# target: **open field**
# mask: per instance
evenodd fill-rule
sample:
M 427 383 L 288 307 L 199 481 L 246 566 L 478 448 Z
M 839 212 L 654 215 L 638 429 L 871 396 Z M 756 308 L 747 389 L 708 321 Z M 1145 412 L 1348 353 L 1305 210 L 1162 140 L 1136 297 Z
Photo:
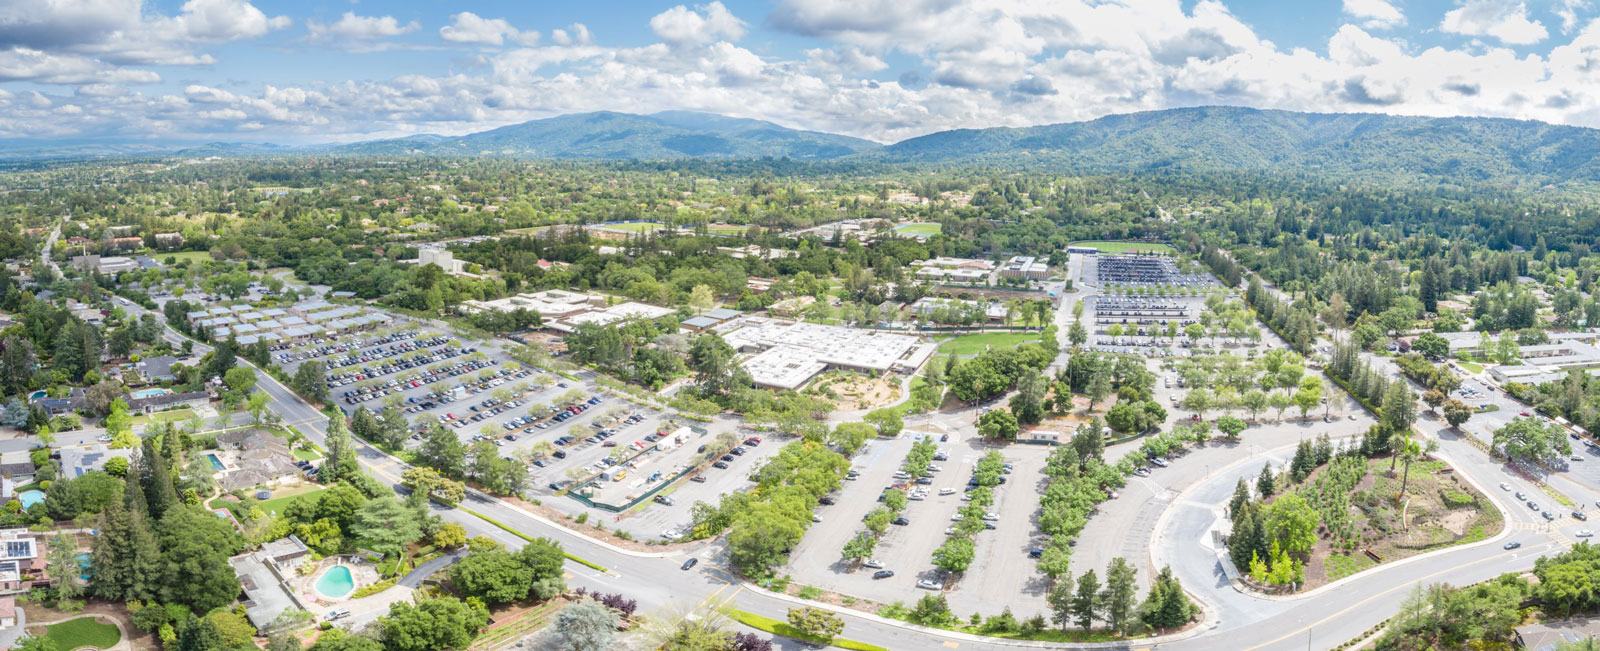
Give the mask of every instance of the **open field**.
M 163 252 L 151 255 L 152 257 L 166 265 L 169 258 L 174 258 L 174 263 L 179 262 L 188 261 L 191 265 L 198 264 L 212 259 L 209 252 L 205 251 L 181 251 L 177 252 Z
M 982 353 L 991 347 L 998 348 L 1007 348 L 1026 343 L 1038 342 L 1040 337 L 1037 333 L 981 333 L 959 336 L 941 343 L 938 349 L 938 353 L 945 354 L 969 355 Z
M 313 484 L 303 484 L 284 490 L 274 492 L 274 497 L 261 503 L 260 506 L 265 513 L 272 514 L 282 514 L 285 508 L 296 499 L 307 496 L 313 496 L 325 489 L 321 486 Z
M 596 225 L 596 228 L 604 230 L 634 233 L 642 233 L 649 232 L 665 228 L 662 224 L 651 222 L 630 222 L 628 223 L 617 223 Z
M 741 235 L 745 233 L 749 227 L 745 225 L 731 224 L 711 224 L 706 228 L 710 233 L 724 235 Z
M 1093 247 L 1105 253 L 1161 253 L 1170 254 L 1175 252 L 1171 246 L 1161 243 L 1135 242 L 1105 241 L 1072 242 L 1072 246 Z
M 917 236 L 931 236 L 940 234 L 942 230 L 942 225 L 937 223 L 910 223 L 897 226 L 892 230 L 902 234 Z
M 117 644 L 121 639 L 120 633 L 114 625 L 99 623 L 94 616 L 85 616 L 48 626 L 44 639 L 54 643 L 55 649 L 75 649 L 90 647 L 105 649 Z

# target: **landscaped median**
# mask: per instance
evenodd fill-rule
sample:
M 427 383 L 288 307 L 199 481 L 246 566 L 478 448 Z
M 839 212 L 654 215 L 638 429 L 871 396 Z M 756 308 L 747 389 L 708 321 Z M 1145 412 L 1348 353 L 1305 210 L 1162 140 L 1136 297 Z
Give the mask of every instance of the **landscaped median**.
M 823 644 L 856 651 L 888 651 L 886 648 L 840 637 L 828 639 L 811 636 L 787 623 L 740 610 L 728 608 L 722 611 L 727 616 L 747 626 L 766 632 L 814 644 Z
M 526 541 L 532 542 L 535 538 L 519 531 L 505 524 L 487 516 L 467 508 L 458 506 L 457 508 L 521 538 Z M 564 556 L 568 559 L 601 572 L 610 572 L 607 568 L 591 561 L 577 556 L 563 550 Z

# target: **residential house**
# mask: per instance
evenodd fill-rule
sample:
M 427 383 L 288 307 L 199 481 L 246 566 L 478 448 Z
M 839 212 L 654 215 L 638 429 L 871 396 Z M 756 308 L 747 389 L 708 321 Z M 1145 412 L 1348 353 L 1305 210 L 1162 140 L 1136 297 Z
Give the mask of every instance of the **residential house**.
M 139 376 L 147 382 L 175 381 L 176 377 L 172 372 L 171 367 L 179 361 L 176 357 L 169 355 L 148 358 L 142 359 L 136 366 Z
M 19 485 L 24 485 L 34 482 L 36 469 L 31 459 L 31 453 L 27 451 L 10 451 L 0 453 L 0 477 Z
M 297 479 L 301 471 L 295 464 L 295 457 L 284 440 L 272 434 L 257 430 L 242 430 L 219 434 L 216 441 L 221 446 L 238 451 L 239 457 L 238 467 L 224 473 L 218 481 L 223 490 L 230 491 L 283 482 Z
M 1548 620 L 1533 624 L 1513 628 L 1516 638 L 1517 648 L 1532 651 L 1552 651 L 1565 645 L 1576 643 L 1600 635 L 1600 618 L 1590 617 L 1578 617 L 1564 620 Z
M 48 415 L 53 416 L 72 412 L 82 407 L 84 403 L 85 389 L 80 387 L 71 389 L 67 397 L 61 398 L 44 397 L 30 399 L 30 404 L 44 410 Z
M 245 609 L 247 619 L 259 630 L 265 631 L 285 612 L 292 609 L 306 609 L 307 605 L 301 602 L 289 584 L 290 578 L 296 576 L 296 570 L 308 557 L 309 551 L 303 542 L 293 535 L 286 538 L 264 544 L 260 550 L 231 557 L 229 561 L 240 583 L 245 598 L 241 602 Z
M 139 398 L 128 397 L 127 404 L 131 412 L 149 414 L 157 412 L 186 407 L 196 408 L 205 406 L 209 402 L 211 397 L 207 391 L 197 391 L 193 392 L 171 393 Z
M 41 552 L 41 544 L 35 534 L 22 527 L 0 530 L 0 595 L 12 595 L 25 592 L 32 588 L 35 582 L 44 582 L 45 559 Z
M 87 446 L 69 447 L 59 449 L 59 475 L 71 478 L 78 478 L 89 472 L 105 470 L 106 463 L 112 458 L 119 457 L 131 460 L 133 449 L 113 449 L 101 443 Z

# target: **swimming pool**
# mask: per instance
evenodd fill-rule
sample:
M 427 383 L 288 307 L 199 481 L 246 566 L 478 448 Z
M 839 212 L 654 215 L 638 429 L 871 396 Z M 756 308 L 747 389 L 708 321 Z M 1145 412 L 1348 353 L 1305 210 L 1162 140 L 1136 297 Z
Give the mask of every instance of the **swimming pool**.
M 21 503 L 24 509 L 29 508 L 35 504 L 43 502 L 45 498 L 45 494 L 41 491 L 37 490 L 29 490 L 19 494 L 17 498 Z
M 221 471 L 225 470 L 225 467 L 218 457 L 214 454 L 206 454 L 214 471 Z
M 147 389 L 136 391 L 130 393 L 131 397 L 137 399 L 144 399 L 164 395 L 170 392 L 165 389 L 158 389 Z
M 80 578 L 86 581 L 90 580 L 92 572 L 90 568 L 91 560 L 90 554 L 86 553 L 81 553 L 76 555 L 76 560 L 80 568 Z
M 349 568 L 342 565 L 337 565 L 324 572 L 314 585 L 316 591 L 326 597 L 333 598 L 342 598 L 350 594 L 354 590 L 353 576 Z

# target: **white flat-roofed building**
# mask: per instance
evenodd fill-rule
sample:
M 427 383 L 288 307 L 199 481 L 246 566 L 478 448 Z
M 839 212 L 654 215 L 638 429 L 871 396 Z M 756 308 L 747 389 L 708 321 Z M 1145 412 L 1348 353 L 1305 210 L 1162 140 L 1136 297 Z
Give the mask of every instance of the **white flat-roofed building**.
M 1049 277 L 1048 264 L 1032 256 L 1014 256 L 1007 261 L 1000 272 L 1003 277 L 1029 279 L 1044 279 Z
M 744 319 L 737 322 L 738 326 L 722 335 L 731 346 L 742 352 L 759 352 L 741 362 L 758 386 L 779 389 L 795 389 L 826 369 L 835 368 L 885 373 L 897 370 L 914 370 L 921 362 L 914 362 L 919 356 L 923 362 L 933 353 L 921 351 L 917 337 L 903 334 L 800 322 L 795 323 L 760 319 Z

